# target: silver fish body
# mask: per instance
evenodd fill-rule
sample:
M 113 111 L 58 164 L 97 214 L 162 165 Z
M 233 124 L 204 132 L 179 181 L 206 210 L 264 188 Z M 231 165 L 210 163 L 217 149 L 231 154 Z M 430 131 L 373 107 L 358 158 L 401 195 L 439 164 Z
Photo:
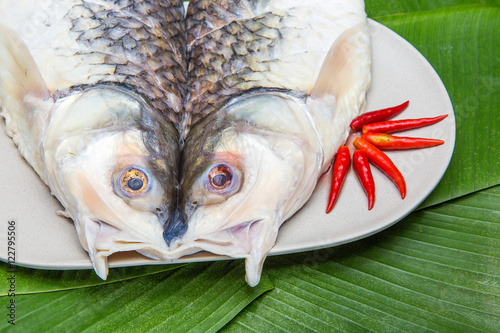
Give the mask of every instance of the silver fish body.
M 20 152 L 66 209 L 61 214 L 73 219 L 81 244 L 88 252 L 98 275 L 105 279 L 108 273 L 107 256 L 120 251 L 136 251 L 153 258 L 162 259 L 167 248 L 162 237 L 163 228 L 173 216 L 177 198 L 177 179 L 180 151 L 177 127 L 181 118 L 186 89 L 184 9 L 181 1 L 59 1 L 23 0 L 14 2 L 2 0 L 0 4 L 0 105 L 8 133 L 18 146 Z
M 302 207 L 312 193 L 321 174 L 327 170 L 336 151 L 348 137 L 350 121 L 362 111 L 370 81 L 370 42 L 363 0 L 328 1 L 191 1 L 187 13 L 188 59 L 188 98 L 181 131 L 185 137 L 181 167 L 180 216 L 166 231 L 165 238 L 169 244 L 172 258 L 201 250 L 246 259 L 247 282 L 252 286 L 258 283 L 265 258 L 275 243 L 280 225 Z

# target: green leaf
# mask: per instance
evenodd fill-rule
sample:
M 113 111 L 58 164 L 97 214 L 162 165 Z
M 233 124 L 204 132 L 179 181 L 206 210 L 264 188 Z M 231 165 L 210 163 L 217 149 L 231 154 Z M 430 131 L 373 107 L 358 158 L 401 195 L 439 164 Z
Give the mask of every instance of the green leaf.
M 19 295 L 24 294 L 65 290 L 87 287 L 128 280 L 134 278 L 171 270 L 184 266 L 186 264 L 141 266 L 121 268 L 112 268 L 107 280 L 102 280 L 95 274 L 94 270 L 43 270 L 18 267 L 1 262 L 0 265 L 0 280 L 5 281 L 14 274 L 16 278 L 16 288 L 15 293 Z M 0 291 L 0 296 L 8 295 L 9 288 L 2 288 Z
M 292 331 L 296 332 L 315 331 L 413 331 L 426 329 L 438 331 L 472 332 L 479 331 L 498 332 L 500 316 L 500 186 L 422 211 L 414 213 L 389 230 L 365 240 L 344 246 L 303 254 L 269 258 L 266 271 L 275 285 L 275 290 L 265 295 L 242 312 L 225 330 L 229 332 L 246 329 L 258 331 Z
M 11 299 L 15 299 L 16 314 L 15 329 L 24 332 L 41 332 L 54 330 L 64 332 L 105 332 L 113 330 L 128 332 L 151 330 L 165 332 L 214 332 L 219 329 L 253 300 L 274 287 L 264 274 L 260 284 L 254 288 L 249 287 L 244 280 L 244 265 L 241 261 L 221 261 L 213 264 L 207 263 L 192 264 L 174 271 L 156 274 L 129 281 L 113 283 L 91 288 L 82 288 L 73 290 L 0 298 L 1 307 L 5 310 Z M 0 323 L 0 331 L 12 326 L 3 319 Z
M 464 6 L 381 18 L 380 22 L 392 29 L 405 38 L 423 54 L 437 71 L 446 87 L 452 101 L 456 117 L 457 127 L 455 150 L 449 169 L 436 189 L 420 208 L 425 207 L 496 185 L 500 183 L 500 150 L 496 149 L 500 135 L 500 120 L 498 111 L 500 103 L 500 60 L 499 56 L 500 34 L 500 9 L 494 7 L 476 6 Z
M 500 6 L 500 0 L 398 0 L 376 1 L 365 0 L 365 5 L 366 11 L 369 17 L 376 19 L 380 17 L 402 14 L 412 13 L 439 9 L 448 7 L 468 5 L 479 4 L 493 6 Z

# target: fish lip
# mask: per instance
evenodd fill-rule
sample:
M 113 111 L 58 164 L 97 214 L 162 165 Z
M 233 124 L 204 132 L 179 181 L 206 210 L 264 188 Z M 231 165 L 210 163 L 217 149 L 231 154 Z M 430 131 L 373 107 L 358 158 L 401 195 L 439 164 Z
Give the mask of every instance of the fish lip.
M 200 237 L 193 237 L 190 239 L 181 239 L 183 235 L 187 233 L 188 225 L 186 222 L 185 227 L 184 234 L 177 237 L 170 238 L 170 243 L 167 244 L 172 247 L 169 249 L 172 251 L 177 250 L 186 246 L 192 246 L 200 242 L 209 242 L 213 245 L 224 246 L 228 246 L 227 242 L 223 240 L 219 242 L 215 241 L 213 237 L 219 233 L 229 232 L 234 235 L 239 231 L 244 229 L 250 225 L 264 221 L 264 218 L 261 218 L 243 222 L 235 226 L 230 227 L 207 234 Z M 203 249 L 211 252 L 213 252 L 208 249 Z M 165 231 L 164 233 L 164 239 L 165 237 Z M 203 248 L 203 246 L 200 247 Z
M 135 251 L 147 257 L 159 260 L 163 260 L 168 250 L 163 242 L 158 242 L 161 240 L 145 237 L 141 237 L 144 235 L 135 235 L 132 230 L 125 230 L 100 219 L 90 218 L 86 218 L 87 224 L 90 223 L 99 229 L 93 228 L 96 233 L 90 234 L 91 230 L 86 228 L 85 233 L 86 245 L 86 249 L 91 256 L 91 260 L 102 257 L 107 257 L 118 252 L 128 252 Z
M 200 237 L 194 240 L 194 242 L 199 241 L 208 241 L 215 245 L 216 244 L 222 246 L 228 246 L 227 242 L 222 240 L 221 242 L 214 242 L 214 239 L 210 236 L 215 236 L 220 233 L 229 232 L 233 235 L 237 235 L 238 231 L 243 230 L 248 227 L 251 229 L 251 226 L 264 220 L 263 218 L 259 218 L 261 219 L 256 219 L 244 222 L 241 223 L 235 226 L 230 227 L 207 234 L 203 237 Z M 235 238 L 239 241 L 241 241 L 241 239 L 235 236 Z

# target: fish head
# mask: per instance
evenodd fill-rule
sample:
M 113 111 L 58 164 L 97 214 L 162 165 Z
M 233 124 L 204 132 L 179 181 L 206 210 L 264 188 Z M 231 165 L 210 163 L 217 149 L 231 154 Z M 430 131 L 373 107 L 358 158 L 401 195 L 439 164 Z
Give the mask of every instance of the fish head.
M 49 125 L 44 136 L 43 147 L 47 183 L 66 210 L 65 215 L 73 219 L 82 245 L 89 253 L 98 276 L 107 276 L 107 256 L 116 252 L 134 250 L 153 258 L 161 258 L 166 246 L 162 237 L 164 226 L 173 215 L 177 199 L 179 146 L 177 132 L 167 119 L 159 114 L 139 96 L 127 90 L 114 87 L 103 87 L 89 89 L 71 96 L 54 106 Z
M 184 145 L 181 166 L 181 184 L 179 199 L 180 212 L 176 223 L 166 227 L 165 238 L 173 252 L 187 253 L 202 249 L 213 253 L 246 258 L 247 280 L 251 286 L 258 283 L 264 260 L 275 243 L 280 225 L 304 204 L 312 192 L 317 180 L 322 159 L 321 148 L 314 126 L 300 98 L 275 92 L 261 93 L 257 92 L 236 98 L 192 128 Z

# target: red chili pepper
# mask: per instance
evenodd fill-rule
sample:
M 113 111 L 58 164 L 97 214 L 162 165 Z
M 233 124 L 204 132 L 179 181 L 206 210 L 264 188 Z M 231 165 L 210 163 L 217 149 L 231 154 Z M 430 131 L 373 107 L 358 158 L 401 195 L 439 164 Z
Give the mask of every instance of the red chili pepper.
M 369 132 L 362 135 L 362 139 L 372 144 L 378 148 L 382 150 L 397 150 L 432 147 L 443 144 L 444 140 L 421 138 L 403 137 L 393 136 L 389 134 Z
M 350 154 L 349 150 L 347 146 L 341 146 L 338 151 L 336 155 L 335 161 L 333 167 L 333 176 L 327 209 L 325 213 L 329 213 L 332 209 L 337 198 L 346 175 L 348 169 L 350 164 Z
M 446 115 L 431 118 L 409 119 L 389 121 L 373 123 L 365 125 L 362 129 L 363 133 L 372 132 L 385 133 L 389 133 L 407 130 L 421 127 L 430 125 L 438 122 L 442 120 L 448 116 Z
M 379 122 L 390 118 L 395 116 L 400 113 L 408 107 L 409 101 L 403 102 L 403 104 L 396 106 L 384 109 L 368 112 L 361 115 L 355 118 L 350 124 L 351 128 L 355 131 L 361 130 L 363 126 L 370 123 Z
M 404 199 L 406 195 L 406 184 L 403 176 L 401 173 L 387 155 L 377 148 L 371 144 L 364 140 L 360 138 L 356 138 L 353 144 L 356 148 L 365 151 L 366 154 L 370 162 L 376 166 L 388 176 L 395 183 L 399 190 L 401 195 L 402 199 Z
M 361 150 L 356 150 L 353 154 L 353 166 L 360 181 L 365 191 L 368 198 L 368 208 L 370 211 L 373 207 L 375 198 L 375 185 L 373 177 L 371 170 L 366 153 Z

